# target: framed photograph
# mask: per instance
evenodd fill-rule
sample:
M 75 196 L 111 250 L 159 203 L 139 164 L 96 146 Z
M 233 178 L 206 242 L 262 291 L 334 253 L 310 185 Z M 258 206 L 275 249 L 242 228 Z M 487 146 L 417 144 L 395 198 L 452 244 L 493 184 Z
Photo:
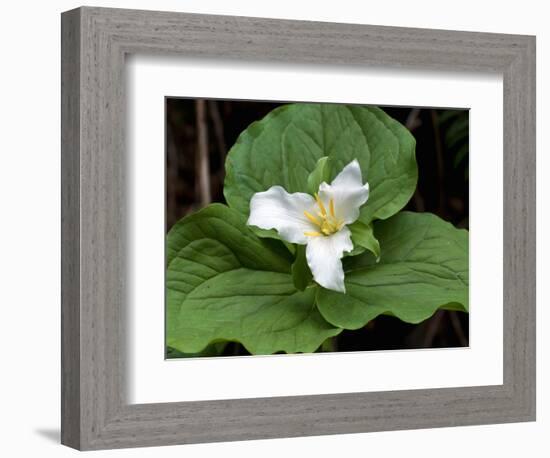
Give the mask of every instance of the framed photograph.
M 525 421 L 535 420 L 535 37 L 526 36 L 83 7 L 62 14 L 62 444 L 82 450 L 347 433 Z

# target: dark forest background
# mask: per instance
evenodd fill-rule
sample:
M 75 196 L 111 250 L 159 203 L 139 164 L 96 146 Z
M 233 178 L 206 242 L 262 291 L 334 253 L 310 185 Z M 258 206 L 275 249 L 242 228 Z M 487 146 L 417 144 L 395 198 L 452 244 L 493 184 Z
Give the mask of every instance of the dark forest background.
M 196 211 L 211 202 L 224 202 L 223 189 L 225 156 L 241 132 L 251 123 L 262 118 L 272 110 L 285 103 L 166 98 L 166 232 L 181 218 Z M 419 174 L 417 190 L 405 209 L 420 212 L 431 212 L 461 228 L 468 228 L 469 201 L 468 193 L 469 111 L 465 110 L 389 107 L 380 106 L 384 111 L 407 127 L 417 140 L 416 151 Z M 343 332 L 333 340 L 328 348 L 332 351 L 354 351 L 451 347 L 468 346 L 469 325 L 468 314 L 450 311 L 439 311 L 429 319 L 417 325 L 408 324 L 389 316 L 379 316 L 360 330 Z M 209 347 L 208 355 L 249 355 L 239 343 L 228 343 Z M 188 356 L 168 348 L 167 358 Z

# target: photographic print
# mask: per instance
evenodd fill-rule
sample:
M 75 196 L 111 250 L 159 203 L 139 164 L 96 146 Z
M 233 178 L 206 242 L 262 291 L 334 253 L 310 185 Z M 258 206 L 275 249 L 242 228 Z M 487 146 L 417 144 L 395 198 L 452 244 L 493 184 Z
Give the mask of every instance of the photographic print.
M 196 99 L 167 97 L 165 101 L 166 151 L 166 358 L 210 357 L 460 347 L 469 346 L 469 289 L 468 198 L 469 110 L 459 109 Z

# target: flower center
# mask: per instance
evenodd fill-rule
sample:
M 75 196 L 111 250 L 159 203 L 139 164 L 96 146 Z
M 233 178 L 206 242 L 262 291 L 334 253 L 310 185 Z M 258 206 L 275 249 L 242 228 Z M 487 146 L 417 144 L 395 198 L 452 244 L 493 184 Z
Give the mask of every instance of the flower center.
M 344 221 L 337 218 L 336 217 L 334 205 L 334 200 L 331 198 L 329 202 L 329 210 L 328 213 L 322 201 L 316 193 L 315 196 L 319 209 L 316 216 L 305 210 L 304 214 L 308 220 L 318 227 L 318 231 L 303 232 L 305 235 L 313 237 L 320 236 L 328 236 L 340 230 L 344 226 Z

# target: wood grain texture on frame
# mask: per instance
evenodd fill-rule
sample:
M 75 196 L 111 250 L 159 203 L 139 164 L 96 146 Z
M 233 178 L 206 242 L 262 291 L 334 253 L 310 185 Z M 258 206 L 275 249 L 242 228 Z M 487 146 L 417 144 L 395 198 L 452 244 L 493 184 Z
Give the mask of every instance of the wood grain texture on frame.
M 316 435 L 526 421 L 535 419 L 535 38 L 526 36 L 296 21 L 83 7 L 62 14 L 62 443 L 82 450 Z M 124 66 L 126 54 L 158 54 L 289 63 L 395 67 L 453 71 L 496 72 L 504 75 L 504 381 L 503 385 L 455 388 L 132 405 L 126 401 L 125 349 L 127 293 L 126 199 L 125 96 Z

